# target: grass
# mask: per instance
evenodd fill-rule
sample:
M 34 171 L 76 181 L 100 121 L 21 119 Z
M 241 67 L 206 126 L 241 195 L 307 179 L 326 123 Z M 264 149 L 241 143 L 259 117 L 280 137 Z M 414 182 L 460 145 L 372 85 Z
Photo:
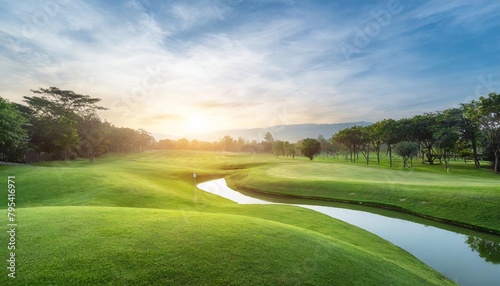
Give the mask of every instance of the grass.
M 0 176 L 16 175 L 17 228 L 16 235 L 17 278 L 13 282 L 4 266 L 0 278 L 0 284 L 31 285 L 222 285 L 286 285 L 295 284 L 328 285 L 342 284 L 363 285 L 371 284 L 444 285 L 453 283 L 403 250 L 363 230 L 312 211 L 290 206 L 268 205 L 238 205 L 214 195 L 198 191 L 194 203 L 193 170 L 198 173 L 198 182 L 263 168 L 282 161 L 271 157 L 197 152 L 146 152 L 148 153 L 106 157 L 93 164 L 83 161 L 42 163 L 40 167 L 0 167 Z M 6 195 L 0 199 L 0 216 L 6 217 Z M 2 257 L 8 258 L 6 246 L 1 248 Z M 7 245 L 7 236 L 2 235 L 0 245 Z M 7 224 L 1 224 L 0 231 L 5 233 Z
M 452 162 L 451 173 L 446 173 L 441 165 L 431 166 L 415 162 L 414 169 L 404 169 L 396 165 L 391 170 L 385 159 L 380 166 L 373 164 L 366 166 L 363 162 L 349 163 L 344 160 L 331 158 L 310 162 L 299 160 L 291 160 L 283 159 L 279 162 L 245 170 L 231 175 L 228 182 L 233 188 L 246 191 L 323 200 L 343 200 L 394 208 L 399 210 L 465 225 L 473 226 L 479 229 L 500 233 L 500 213 L 497 208 L 500 203 L 500 176 L 494 174 L 489 170 L 475 170 L 472 166 L 457 162 Z M 395 165 L 401 161 L 396 159 Z

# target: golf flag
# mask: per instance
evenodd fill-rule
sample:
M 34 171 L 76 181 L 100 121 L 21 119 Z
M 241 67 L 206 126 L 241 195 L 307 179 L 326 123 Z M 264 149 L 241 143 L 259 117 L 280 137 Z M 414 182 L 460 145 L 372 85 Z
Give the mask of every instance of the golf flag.
M 193 172 L 193 178 L 196 178 L 197 176 L 195 172 Z

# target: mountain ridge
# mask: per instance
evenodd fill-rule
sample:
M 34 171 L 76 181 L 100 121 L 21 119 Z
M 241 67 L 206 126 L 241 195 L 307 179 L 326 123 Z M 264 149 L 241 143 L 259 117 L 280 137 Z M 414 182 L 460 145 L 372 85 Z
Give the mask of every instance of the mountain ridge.
M 322 134 L 325 138 L 329 138 L 334 134 L 343 129 L 357 125 L 358 126 L 366 126 L 372 124 L 371 122 L 361 121 L 355 122 L 331 123 L 313 123 L 299 124 L 279 125 L 262 128 L 250 128 L 230 129 L 214 131 L 205 133 L 188 135 L 183 137 L 191 140 L 208 141 L 216 141 L 227 135 L 235 139 L 242 138 L 249 141 L 255 140 L 258 142 L 264 140 L 265 133 L 270 132 L 275 140 L 280 140 L 284 141 L 295 142 L 305 138 L 316 138 Z M 152 134 L 157 140 L 166 139 L 179 139 L 180 137 L 156 133 Z

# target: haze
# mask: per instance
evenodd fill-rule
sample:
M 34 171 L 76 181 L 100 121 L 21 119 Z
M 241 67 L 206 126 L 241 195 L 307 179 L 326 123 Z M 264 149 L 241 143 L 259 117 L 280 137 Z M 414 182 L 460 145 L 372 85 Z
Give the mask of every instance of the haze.
M 500 87 L 499 65 L 500 61 L 500 3 L 493 1 L 374 1 L 367 2 L 345 1 L 249 1 L 209 0 L 203 1 L 45 1 L 5 1 L 0 9 L 0 96 L 17 103 L 33 89 L 52 86 L 102 98 L 102 104 L 110 109 L 101 115 L 115 125 L 146 129 L 150 132 L 183 135 L 223 129 L 264 127 L 282 124 L 347 122 L 364 120 L 373 122 L 389 117 L 396 119 L 449 108 L 496 90 Z

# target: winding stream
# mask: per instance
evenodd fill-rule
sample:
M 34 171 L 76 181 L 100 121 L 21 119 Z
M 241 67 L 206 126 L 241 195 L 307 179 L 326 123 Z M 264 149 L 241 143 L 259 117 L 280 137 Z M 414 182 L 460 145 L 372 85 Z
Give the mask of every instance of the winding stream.
M 500 285 L 500 241 L 499 237 L 456 228 L 452 231 L 448 226 L 431 222 L 414 222 L 406 219 L 402 219 L 403 215 L 393 212 L 388 216 L 377 214 L 371 212 L 351 209 L 347 205 L 340 207 L 317 205 L 286 203 L 286 204 L 310 209 L 359 227 L 371 232 L 404 249 L 425 263 L 461 285 Z M 250 197 L 230 189 L 227 185 L 225 179 L 219 179 L 199 184 L 198 188 L 202 190 L 231 200 L 239 204 L 274 204 L 283 202 L 272 202 Z

